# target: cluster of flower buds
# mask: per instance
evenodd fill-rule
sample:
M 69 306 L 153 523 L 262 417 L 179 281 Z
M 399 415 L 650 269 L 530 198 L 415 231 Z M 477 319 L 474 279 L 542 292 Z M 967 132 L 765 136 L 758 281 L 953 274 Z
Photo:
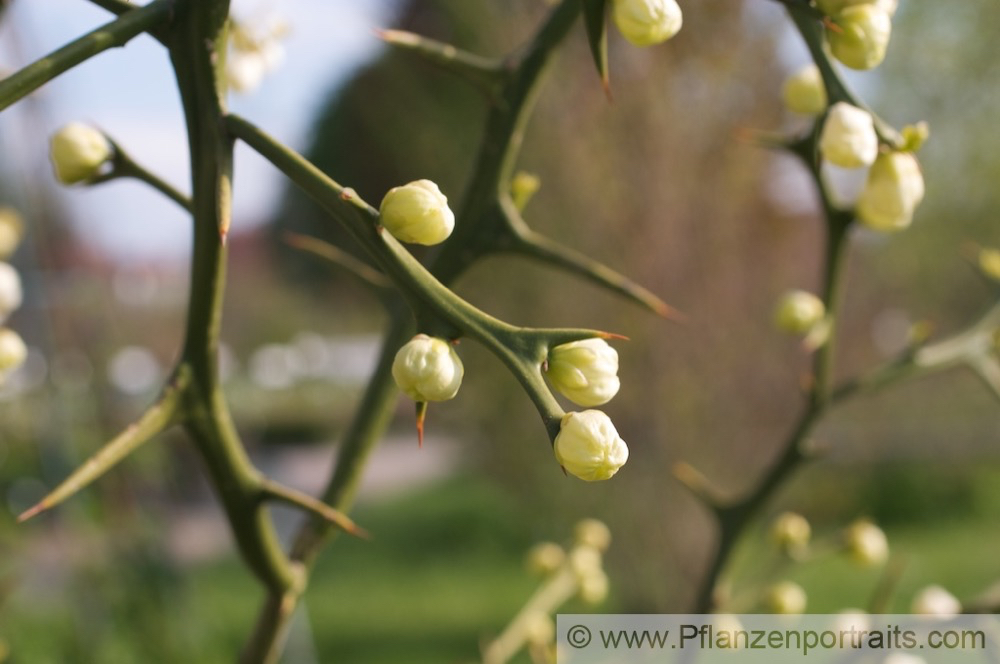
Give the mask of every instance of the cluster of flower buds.
M 288 26 L 283 20 L 274 19 L 255 25 L 235 21 L 230 32 L 230 46 L 226 64 L 226 80 L 231 89 L 240 93 L 247 93 L 256 89 L 266 75 L 280 65 L 284 57 L 284 50 L 280 40 L 288 33 Z
M 597 406 L 608 402 L 616 395 L 620 387 L 617 352 L 603 339 L 591 338 L 559 345 L 550 350 L 545 367 L 549 380 L 556 390 L 578 405 L 586 407 Z M 576 477 L 589 481 L 609 479 L 628 459 L 628 448 L 608 416 L 600 410 L 587 410 L 580 412 L 570 412 L 563 417 L 559 433 L 554 441 L 554 453 L 561 466 Z
M 6 261 L 16 249 L 23 235 L 23 222 L 18 212 L 14 208 L 4 207 L 0 209 L 0 325 L 4 324 L 8 317 L 22 305 L 23 291 L 20 276 L 16 269 Z M 0 380 L 4 379 L 8 374 L 23 364 L 27 356 L 27 349 L 24 342 L 18 333 L 5 326 L 0 328 Z
M 568 570 L 579 597 L 589 604 L 598 604 L 606 598 L 608 591 L 608 579 L 602 568 L 602 554 L 611 544 L 611 533 L 607 526 L 601 521 L 594 519 L 584 519 L 575 526 L 573 546 L 568 553 L 560 545 L 550 542 L 541 543 L 532 548 L 527 557 L 527 564 L 530 570 L 541 575 L 557 575 L 560 571 Z
M 682 26 L 683 21 L 682 12 L 676 0 L 612 0 L 612 15 L 617 28 L 628 41 L 637 46 L 644 47 L 664 42 L 678 33 Z
M 874 230 L 885 232 L 902 230 L 910 225 L 914 212 L 924 196 L 924 183 L 921 170 L 913 151 L 919 148 L 926 136 L 926 125 L 904 128 L 904 137 L 908 136 L 904 149 L 898 150 L 880 147 L 872 116 L 869 112 L 844 102 L 837 102 L 829 110 L 820 135 L 819 150 L 822 157 L 831 164 L 849 169 L 869 167 L 865 184 L 855 204 L 855 212 L 861 222 Z
M 827 27 L 826 33 L 831 52 L 835 58 L 850 68 L 858 70 L 869 70 L 880 64 L 884 59 L 890 38 L 892 26 L 892 17 L 896 9 L 897 0 L 817 0 L 817 7 L 831 18 L 831 22 Z
M 75 122 L 65 125 L 53 134 L 50 140 L 50 158 L 56 178 L 62 183 L 68 185 L 88 182 L 101 175 L 104 168 L 114 157 L 114 148 L 103 132 L 89 125 Z

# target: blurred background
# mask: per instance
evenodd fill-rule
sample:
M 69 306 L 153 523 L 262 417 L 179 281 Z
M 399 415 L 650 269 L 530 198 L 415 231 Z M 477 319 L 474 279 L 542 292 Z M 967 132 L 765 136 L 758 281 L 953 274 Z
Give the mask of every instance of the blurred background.
M 542 186 L 525 213 L 530 225 L 634 277 L 687 315 L 684 323 L 666 322 L 590 286 L 518 258 L 492 258 L 459 281 L 456 291 L 491 314 L 515 324 L 592 327 L 620 332 L 622 392 L 605 408 L 630 446 L 631 460 L 611 482 L 585 484 L 560 473 L 533 407 L 503 367 L 472 342 L 460 346 L 467 378 L 458 398 L 431 410 L 424 449 L 417 450 L 410 403 L 401 400 L 395 424 L 367 473 L 356 519 L 375 535 L 370 542 L 339 540 L 323 554 L 291 641 L 288 662 L 470 661 L 519 609 L 537 583 L 522 567 L 523 552 L 536 540 L 564 540 L 582 516 L 604 519 L 616 537 L 606 562 L 613 592 L 600 611 L 679 612 L 689 608 L 711 544 L 712 520 L 670 474 L 674 463 L 687 461 L 734 495 L 754 485 L 798 416 L 809 358 L 796 342 L 771 330 L 772 307 L 783 290 L 819 286 L 821 230 L 816 195 L 798 162 L 745 141 L 748 129 L 801 131 L 808 123 L 783 111 L 778 95 L 783 78 L 808 60 L 778 3 L 765 0 L 684 2 L 685 29 L 665 46 L 637 50 L 609 30 L 613 101 L 600 88 L 580 25 L 558 57 L 527 133 L 519 167 L 540 177 Z M 182 125 L 165 55 L 149 38 L 90 61 L 0 117 L 0 200 L 22 211 L 29 233 L 13 261 L 25 281 L 26 305 L 8 321 L 32 347 L 28 361 L 0 390 L 0 639 L 16 662 L 131 662 L 230 661 L 248 632 L 262 594 L 234 554 L 229 532 L 188 441 L 180 434 L 161 437 L 55 512 L 18 526 L 13 519 L 143 409 L 171 365 L 183 333 L 188 239 L 184 216 L 138 184 L 114 183 L 90 190 L 58 190 L 45 162 L 46 136 L 69 119 L 97 123 L 150 167 L 186 190 Z M 765 536 L 767 519 L 784 510 L 801 511 L 833 550 L 846 523 L 865 515 L 885 527 L 892 551 L 889 609 L 905 612 L 916 588 L 937 582 L 967 600 L 1000 580 L 1000 407 L 974 376 L 959 370 L 893 388 L 836 409 L 816 434 L 832 452 L 797 475 L 745 539 L 732 578 L 734 593 L 752 608 L 758 587 L 780 575 L 803 583 L 812 613 L 866 606 L 886 575 L 854 567 L 834 553 L 791 568 L 778 568 Z M 430 65 L 380 47 L 372 28 L 399 26 L 487 55 L 506 54 L 525 42 L 548 10 L 543 0 L 413 0 L 353 2 L 296 0 L 285 3 L 235 2 L 237 18 L 287 23 L 284 61 L 253 92 L 233 96 L 233 107 L 302 151 L 332 176 L 375 203 L 389 187 L 422 177 L 434 180 L 456 202 L 469 176 L 486 103 L 474 89 Z M 920 154 L 928 191 L 912 228 L 892 238 L 857 231 L 851 251 L 837 375 L 848 378 L 901 350 L 911 324 L 927 320 L 940 336 L 971 322 L 998 294 L 969 264 L 970 247 L 1000 245 L 997 114 L 1000 62 L 990 27 L 1000 27 L 1000 6 L 990 0 L 942 4 L 901 0 L 886 63 L 851 80 L 875 109 L 896 126 L 927 119 L 932 137 Z M 303 232 L 346 244 L 316 207 L 245 150 L 239 154 L 223 371 L 236 422 L 257 463 L 268 473 L 309 491 L 319 490 L 377 352 L 384 316 L 376 299 L 345 272 L 285 245 L 284 232 Z M 108 18 L 82 0 L 13 1 L 0 20 L 0 67 L 13 70 Z M 278 511 L 282 533 L 294 530 L 296 515 Z

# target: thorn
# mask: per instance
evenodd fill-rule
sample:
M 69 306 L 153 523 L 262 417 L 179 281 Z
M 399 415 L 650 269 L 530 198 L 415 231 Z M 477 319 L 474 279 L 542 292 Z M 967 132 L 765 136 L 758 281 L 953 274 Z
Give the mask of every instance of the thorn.
M 653 307 L 654 313 L 655 313 L 665 319 L 678 323 L 686 323 L 689 321 L 689 317 L 681 311 L 664 303 L 654 303 Z
M 826 28 L 830 30 L 839 34 L 843 34 L 843 28 L 838 24 L 829 16 L 824 16 L 822 23 Z
M 428 402 L 416 402 L 416 426 L 418 437 L 418 447 L 422 449 L 424 434 L 424 423 L 428 405 Z
M 40 513 L 48 509 L 49 505 L 43 500 L 19 515 L 16 519 L 17 523 L 23 523 Z
M 720 510 L 720 502 L 715 491 L 706 477 L 699 471 L 691 465 L 682 461 L 674 464 L 672 468 L 672 474 L 682 484 L 697 498 L 712 510 Z
M 610 85 L 610 81 L 609 77 L 606 73 L 601 79 L 602 87 L 609 103 L 613 103 L 614 101 L 613 96 Z
M 629 337 L 620 334 L 607 332 L 601 332 L 598 336 L 598 338 L 605 339 L 612 339 L 617 340 L 630 341 Z
M 228 234 L 229 230 L 229 225 L 225 223 L 220 229 L 220 242 L 223 247 L 225 247 L 227 243 Z

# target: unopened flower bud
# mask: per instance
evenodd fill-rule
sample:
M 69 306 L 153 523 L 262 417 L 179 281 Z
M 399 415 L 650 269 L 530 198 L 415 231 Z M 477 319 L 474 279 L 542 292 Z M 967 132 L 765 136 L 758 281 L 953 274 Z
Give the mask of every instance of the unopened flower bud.
M 541 181 L 537 175 L 523 171 L 518 171 L 511 180 L 510 189 L 512 199 L 516 208 L 523 211 L 527 204 L 534 195 L 540 189 Z
M 392 188 L 385 196 L 380 207 L 380 222 L 394 237 L 404 242 L 428 245 L 438 244 L 446 239 L 452 232 L 455 222 L 454 214 L 448 206 L 447 198 L 433 181 L 421 179 L 402 186 Z
M 64 126 L 53 135 L 50 142 L 50 157 L 57 179 L 64 184 L 72 184 L 89 180 L 99 175 L 102 166 L 113 157 L 113 149 L 111 144 L 102 132 L 90 126 L 80 123 L 71 123 Z
M 903 141 L 902 151 L 911 152 L 915 152 L 919 151 L 930 136 L 929 124 L 925 121 L 921 121 L 911 125 L 906 125 L 900 131 Z
M 588 546 L 601 551 L 605 551 L 609 547 L 611 540 L 611 534 L 609 529 L 606 524 L 596 519 L 584 519 L 577 523 L 574 531 L 575 537 L 575 543 L 580 546 Z
M 555 626 L 550 616 L 544 612 L 538 611 L 533 611 L 525 617 L 524 627 L 525 639 L 528 643 L 537 646 L 543 646 L 553 642 L 555 635 Z
M 787 512 L 780 515 L 771 526 L 771 537 L 780 550 L 788 554 L 795 554 L 804 550 L 808 545 L 811 533 L 810 524 L 801 514 Z
M 827 35 L 831 51 L 834 57 L 848 67 L 857 70 L 869 70 L 881 63 L 885 56 L 891 33 L 891 14 L 878 4 L 860 4 L 844 8 L 833 16 L 836 27 L 827 27 Z
M 861 222 L 876 231 L 890 232 L 904 229 L 910 225 L 915 210 L 923 198 L 925 189 L 923 177 L 918 161 L 911 152 L 890 152 L 879 155 L 869 171 L 866 182 L 856 202 L 856 213 Z
M 21 216 L 16 209 L 9 207 L 0 207 L 0 260 L 7 259 L 17 248 L 23 236 L 24 230 L 24 224 Z
M 814 294 L 801 290 L 792 290 L 787 292 L 781 297 L 775 310 L 774 321 L 777 328 L 782 331 L 795 335 L 806 335 L 823 320 L 825 315 L 825 308 L 822 300 Z
M 853 648 L 860 648 L 862 644 L 861 637 L 861 633 L 871 630 L 871 620 L 869 615 L 865 612 L 859 609 L 844 609 L 836 614 L 833 620 L 831 627 L 834 632 L 844 634 L 853 634 L 857 636 L 848 641 L 848 645 Z
M 819 68 L 814 64 L 810 64 L 803 67 L 786 79 L 782 88 L 782 98 L 787 108 L 793 112 L 805 115 L 819 115 L 826 109 L 828 100 L 824 83 Z
M 609 581 L 607 576 L 601 569 L 596 572 L 588 575 L 580 579 L 579 595 L 584 602 L 591 605 L 595 605 L 604 601 L 608 595 L 609 587 Z
M 417 402 L 444 401 L 453 398 L 459 389 L 464 373 L 463 364 L 451 344 L 442 339 L 430 337 L 419 333 L 403 346 L 396 354 L 392 368 L 392 374 L 399 388 L 408 396 Z
M 962 609 L 961 603 L 955 596 L 939 585 L 931 585 L 924 588 L 915 595 L 911 604 L 911 611 L 915 614 L 945 617 L 952 617 L 961 613 Z
M 877 6 L 887 12 L 890 16 L 894 15 L 898 6 L 898 0 L 816 0 L 817 7 L 823 12 L 828 15 L 833 16 L 848 7 L 865 4 L 869 4 Z
M 592 547 L 584 546 L 577 546 L 569 553 L 569 566 L 579 581 L 590 575 L 602 572 L 602 557 L 600 552 Z
M 791 581 L 782 581 L 771 586 L 767 591 L 764 599 L 766 608 L 771 612 L 777 614 L 800 614 L 805 611 L 807 603 L 807 595 L 802 587 Z
M 628 41 L 637 46 L 649 46 L 663 42 L 677 34 L 682 26 L 683 19 L 681 9 L 675 0 L 613 0 L 612 13 L 614 22 L 621 33 Z
M 562 419 L 560 433 L 555 437 L 554 452 L 557 460 L 566 471 L 581 479 L 588 481 L 604 480 L 613 476 L 628 460 L 628 449 L 626 443 L 619 435 L 609 417 L 601 411 L 593 410 L 567 413 Z
M 528 553 L 526 563 L 529 570 L 535 573 L 544 575 L 552 572 L 559 568 L 565 560 L 566 555 L 563 549 L 557 544 L 550 542 L 543 542 L 534 546 Z
M 881 664 L 927 664 L 926 660 L 916 655 L 904 652 L 893 652 L 885 657 Z
M 845 533 L 845 542 L 848 555 L 857 564 L 863 566 L 873 566 L 882 564 L 888 559 L 889 551 L 888 541 L 883 531 L 872 522 L 863 519 L 854 522 L 847 529 Z
M 0 262 L 0 322 L 6 319 L 10 314 L 21 306 L 23 298 L 22 286 L 20 277 L 16 269 L 8 263 Z
M 554 387 L 561 393 L 576 404 L 587 407 L 604 404 L 614 397 L 620 387 L 620 382 L 617 376 L 618 366 L 618 354 L 605 340 L 596 338 L 591 338 L 558 345 L 549 352 L 547 374 Z
M 985 276 L 996 281 L 1000 281 L 1000 250 L 993 248 L 983 248 L 978 252 L 977 263 L 980 270 Z
M 5 374 L 17 368 L 24 362 L 27 357 L 27 349 L 21 337 L 14 331 L 8 328 L 0 328 L 0 374 Z
M 846 168 L 860 168 L 872 164 L 878 155 L 878 139 L 871 114 L 846 102 L 838 102 L 831 107 L 824 122 L 819 143 L 819 151 L 823 158 L 834 165 Z

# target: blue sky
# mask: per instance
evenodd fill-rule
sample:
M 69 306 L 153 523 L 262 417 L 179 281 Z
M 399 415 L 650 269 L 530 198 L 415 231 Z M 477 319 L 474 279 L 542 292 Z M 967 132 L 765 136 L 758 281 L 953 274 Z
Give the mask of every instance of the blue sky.
M 55 184 L 47 164 L 47 136 L 64 123 L 79 120 L 101 127 L 141 162 L 184 191 L 188 191 L 186 143 L 181 112 L 164 48 L 147 37 L 139 37 L 123 49 L 112 49 L 43 87 L 28 106 L 23 103 L 0 115 L 0 137 L 5 151 L 15 154 L 18 171 L 43 180 L 67 211 L 86 243 L 124 262 L 186 258 L 191 234 L 183 214 L 171 203 L 137 182 L 115 182 L 98 187 L 65 189 Z M 248 95 L 231 95 L 231 107 L 299 150 L 306 146 L 310 121 L 322 100 L 358 66 L 375 55 L 382 46 L 372 30 L 390 25 L 394 0 L 233 0 L 234 16 L 247 22 L 277 16 L 291 28 L 283 41 L 285 55 L 282 65 L 264 79 L 260 87 Z M 112 18 L 85 0 L 21 0 L 13 2 L 0 33 L 0 68 L 9 70 L 31 61 Z M 266 220 L 281 193 L 281 178 L 269 165 L 242 146 L 237 154 L 233 228 L 235 232 Z

